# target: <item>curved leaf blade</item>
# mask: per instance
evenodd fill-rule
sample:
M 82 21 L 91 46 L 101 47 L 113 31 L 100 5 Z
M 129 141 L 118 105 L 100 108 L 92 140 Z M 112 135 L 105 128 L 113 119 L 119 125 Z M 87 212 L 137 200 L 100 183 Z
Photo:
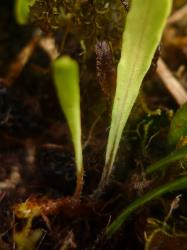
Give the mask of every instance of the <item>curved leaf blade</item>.
M 136 200 L 128 206 L 114 222 L 107 228 L 106 233 L 109 237 L 113 235 L 116 231 L 120 229 L 120 228 L 132 212 L 133 212 L 138 208 L 151 200 L 156 198 L 166 193 L 174 191 L 181 189 L 187 188 L 187 176 L 183 177 L 159 187 L 154 189 L 150 191 L 142 197 Z
M 30 6 L 32 6 L 36 0 L 15 0 L 15 16 L 18 23 L 18 24 L 23 25 L 25 25 L 27 23 L 29 15 L 30 10 Z
M 163 170 L 165 168 L 170 164 L 178 160 L 180 160 L 186 157 L 187 157 L 187 145 L 183 146 L 182 148 L 178 149 L 177 149 L 171 153 L 167 156 L 149 166 L 145 171 L 146 174 L 150 174 L 154 172 L 159 170 Z
M 22 25 L 26 24 L 28 19 L 29 11 L 29 0 L 16 0 L 15 5 L 15 16 L 18 23 Z

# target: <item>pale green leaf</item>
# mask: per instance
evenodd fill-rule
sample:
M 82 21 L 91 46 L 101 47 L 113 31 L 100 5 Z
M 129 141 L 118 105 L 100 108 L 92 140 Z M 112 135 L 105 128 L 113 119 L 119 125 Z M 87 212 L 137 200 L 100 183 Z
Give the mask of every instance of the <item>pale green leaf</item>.
M 23 25 L 27 23 L 29 15 L 30 7 L 30 6 L 34 4 L 35 0 L 15 0 L 15 15 L 17 22 L 21 25 Z
M 173 118 L 171 122 L 168 138 L 168 142 L 170 147 L 176 147 L 176 146 L 182 138 L 183 136 L 183 138 L 187 136 L 187 104 L 186 102 L 183 106 L 178 109 Z
M 60 104 L 63 110 L 69 126 L 71 133 L 73 143 L 75 152 L 75 158 L 77 169 L 77 175 L 78 179 L 82 178 L 83 168 L 82 150 L 81 137 L 81 125 L 80 104 L 80 100 L 79 77 L 79 72 L 78 65 L 76 61 L 67 56 L 56 59 L 53 63 L 53 70 L 54 80 Z
M 170 0 L 132 0 L 132 5 L 127 17 L 125 31 L 123 35 L 121 57 L 118 65 L 117 74 L 117 86 L 112 113 L 112 119 L 107 147 L 105 166 L 101 182 L 106 183 L 111 173 L 116 156 L 122 134 L 124 128 L 134 103 L 137 97 L 143 79 L 150 66 L 154 53 L 159 43 L 165 23 L 171 9 L 172 1 Z

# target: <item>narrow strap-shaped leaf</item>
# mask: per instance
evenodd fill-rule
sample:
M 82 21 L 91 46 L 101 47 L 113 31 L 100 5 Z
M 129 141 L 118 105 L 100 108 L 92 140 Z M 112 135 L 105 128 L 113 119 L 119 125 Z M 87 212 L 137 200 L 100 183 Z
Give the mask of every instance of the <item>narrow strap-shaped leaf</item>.
M 82 144 L 81 143 L 81 126 L 80 103 L 80 99 L 79 78 L 79 74 L 78 63 L 74 60 L 67 56 L 57 59 L 53 63 L 54 80 L 59 100 L 61 106 L 63 110 L 69 126 L 71 132 L 75 153 L 75 158 L 77 170 L 77 180 L 78 186 L 78 190 L 82 182 L 83 172 Z
M 133 212 L 139 207 L 143 205 L 151 200 L 156 198 L 166 193 L 174 191 L 181 189 L 187 188 L 187 176 L 186 176 L 176 180 L 159 187 L 152 190 L 146 194 L 142 197 L 136 200 L 132 203 L 122 212 L 120 216 L 117 217 L 114 221 L 107 229 L 106 233 L 108 236 L 112 236 L 122 225 L 132 212 Z
M 162 32 L 167 18 L 170 12 L 172 1 L 170 0 L 132 0 L 131 8 L 127 17 L 125 31 L 123 35 L 121 57 L 118 65 L 117 74 L 117 86 L 112 113 L 112 119 L 107 147 L 105 165 L 101 183 L 107 182 L 107 180 L 112 172 L 113 164 L 115 160 L 123 130 L 129 116 L 131 110 L 136 99 L 143 79 L 150 66 L 156 48 L 161 38 Z
M 165 168 L 170 164 L 178 160 L 180 160 L 186 157 L 187 157 L 187 145 L 183 146 L 182 148 L 178 149 L 177 149 L 171 153 L 167 156 L 160 160 L 155 163 L 154 163 L 148 167 L 145 171 L 146 174 L 150 174 L 154 172 L 159 170 L 163 170 Z

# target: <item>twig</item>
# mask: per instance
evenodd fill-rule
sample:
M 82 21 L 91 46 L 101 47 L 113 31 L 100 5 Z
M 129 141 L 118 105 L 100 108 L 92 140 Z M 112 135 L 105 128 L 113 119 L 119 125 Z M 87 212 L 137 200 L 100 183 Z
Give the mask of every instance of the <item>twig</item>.
M 101 115 L 99 115 L 93 123 L 89 131 L 87 139 L 84 143 L 83 148 L 83 150 L 90 144 L 93 134 L 95 128 L 97 124 L 101 118 Z
M 184 6 L 177 11 L 173 13 L 174 14 L 169 17 L 167 22 L 169 25 L 175 23 L 179 21 L 186 16 L 187 16 L 187 4 L 184 5 Z
M 180 83 L 173 75 L 167 66 L 161 58 L 159 58 L 157 65 L 157 73 L 160 78 L 163 82 L 164 86 L 165 86 L 176 101 L 180 106 L 187 102 L 187 94 L 185 90 Z
M 75 242 L 75 237 L 72 231 L 69 231 L 66 236 L 60 248 L 60 250 L 67 250 L 71 248 L 72 249 L 77 249 L 77 246 Z
M 164 62 L 160 57 L 157 64 L 157 73 L 160 78 L 163 82 L 163 83 L 173 97 L 180 106 L 184 104 L 187 100 L 187 93 L 186 91 L 180 83 L 173 75 L 172 73 Z M 184 6 L 177 11 L 172 14 L 168 19 L 167 24 L 170 25 L 179 21 L 186 16 L 187 16 L 187 4 L 184 5 Z M 176 43 L 176 38 L 175 41 Z
M 0 190 L 13 189 L 18 185 L 21 180 L 21 178 L 18 167 L 16 166 L 14 166 L 11 173 L 9 178 L 6 179 L 2 182 L 0 182 Z
M 36 146 L 33 140 L 31 139 L 27 139 L 25 144 L 26 152 L 25 161 L 27 165 L 28 170 L 29 168 L 30 173 L 33 173 L 35 168 L 35 160 L 36 150 Z
M 20 74 L 22 71 L 24 67 L 29 60 L 32 55 L 34 50 L 38 43 L 38 42 L 41 38 L 41 34 L 36 34 L 31 40 L 21 51 L 17 56 L 13 63 L 10 65 L 9 70 L 7 74 L 3 80 L 3 84 L 7 86 L 7 87 L 12 85 L 12 84 Z
M 59 55 L 58 49 L 57 51 L 55 44 L 55 41 L 53 37 L 48 37 L 50 36 L 42 38 L 39 42 L 40 47 L 45 50 L 45 51 L 51 59 L 52 61 L 56 59 Z
M 180 200 L 181 202 L 182 194 L 180 194 L 175 197 L 175 198 L 172 202 L 170 206 L 170 209 L 167 215 L 164 220 L 164 223 L 167 223 L 168 220 L 171 216 L 174 210 L 178 208 L 179 206 Z
M 2 84 L 8 87 L 12 85 L 13 83 L 19 76 L 26 64 L 29 60 L 33 53 L 37 45 L 38 45 L 43 49 L 44 49 L 50 58 L 52 60 L 56 59 L 59 55 L 59 54 L 55 46 L 55 43 L 54 38 L 48 36 L 43 38 L 41 32 L 36 32 L 36 33 L 28 44 L 23 48 L 22 49 L 13 62 L 10 66 L 7 75 L 2 79 L 1 80 Z

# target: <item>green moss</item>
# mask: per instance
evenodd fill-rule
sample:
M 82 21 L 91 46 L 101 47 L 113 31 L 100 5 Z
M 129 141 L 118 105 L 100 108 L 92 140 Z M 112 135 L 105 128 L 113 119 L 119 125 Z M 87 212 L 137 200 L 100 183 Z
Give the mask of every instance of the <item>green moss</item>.
M 36 0 L 35 4 L 31 8 L 30 16 L 30 20 L 40 26 L 43 30 L 48 32 L 63 28 L 67 29 L 69 33 L 78 36 L 80 40 L 88 41 L 92 40 L 92 44 L 95 39 L 106 39 L 116 41 L 120 39 L 124 24 L 125 9 L 124 8 L 120 1 L 113 0 L 111 1 L 102 0 L 88 1 L 83 1 L 51 0 Z

